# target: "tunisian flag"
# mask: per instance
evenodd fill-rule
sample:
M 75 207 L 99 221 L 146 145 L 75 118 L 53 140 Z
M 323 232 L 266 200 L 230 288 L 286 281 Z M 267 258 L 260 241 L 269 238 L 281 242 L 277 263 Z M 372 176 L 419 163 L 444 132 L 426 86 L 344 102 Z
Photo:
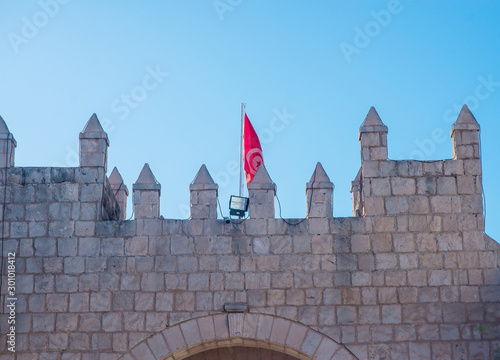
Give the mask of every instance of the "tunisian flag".
M 258 167 L 263 163 L 263 159 L 262 150 L 259 139 L 245 112 L 244 125 L 244 143 L 243 148 L 244 168 L 246 175 L 246 180 L 247 186 L 252 181 L 254 176 L 257 171 Z

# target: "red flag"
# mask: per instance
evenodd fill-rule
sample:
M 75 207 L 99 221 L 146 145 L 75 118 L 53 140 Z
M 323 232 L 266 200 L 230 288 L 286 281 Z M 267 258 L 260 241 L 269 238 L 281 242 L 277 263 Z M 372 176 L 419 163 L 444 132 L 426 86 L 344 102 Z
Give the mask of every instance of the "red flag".
M 244 164 L 244 168 L 246 175 L 246 180 L 247 186 L 252 181 L 254 176 L 257 171 L 258 167 L 263 163 L 263 159 L 262 150 L 259 139 L 245 112 L 244 125 L 244 141 L 243 150 Z

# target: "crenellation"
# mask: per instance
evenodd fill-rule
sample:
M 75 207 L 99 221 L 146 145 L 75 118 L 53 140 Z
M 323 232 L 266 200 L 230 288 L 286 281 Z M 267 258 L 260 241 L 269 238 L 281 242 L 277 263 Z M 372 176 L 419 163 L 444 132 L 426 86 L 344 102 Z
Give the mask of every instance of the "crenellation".
M 133 185 L 133 192 L 134 214 L 136 219 L 147 218 L 159 218 L 160 210 L 160 204 L 159 202 L 161 186 L 157 181 L 152 172 L 148 164 L 146 162 L 137 180 Z
M 0 170 L 1 185 L 7 176 L 4 227 L 4 252 L 16 252 L 17 338 L 18 358 L 91 359 L 173 358 L 225 344 L 254 344 L 271 339 L 269 347 L 306 360 L 314 353 L 317 359 L 357 358 L 418 359 L 459 356 L 482 358 L 497 351 L 498 333 L 477 331 L 479 326 L 494 330 L 498 316 L 500 246 L 484 233 L 481 166 L 478 150 L 479 126 L 465 106 L 452 129 L 454 159 L 434 161 L 387 160 L 387 129 L 373 107 L 360 128 L 361 168 L 351 185 L 354 218 L 333 218 L 333 184 L 319 162 L 306 188 L 306 219 L 276 219 L 273 200 L 277 189 L 263 165 L 249 185 L 250 218 L 227 222 L 217 218 L 217 186 L 203 164 L 190 186 L 191 219 L 164 219 L 160 215 L 160 185 L 146 163 L 133 188 L 134 220 L 126 220 L 127 188 L 116 167 L 106 178 L 108 138 L 94 114 L 80 135 L 81 166 L 76 168 L 16 168 L 13 163 Z M 248 309 L 241 314 L 223 311 L 238 302 Z M 0 336 L 0 352 L 5 350 L 6 336 Z M 6 315 L 0 317 L 0 324 L 6 323 Z
M 331 181 L 320 163 L 318 162 L 310 180 L 306 185 L 307 211 L 307 218 L 326 218 L 333 217 L 333 195 L 334 185 Z

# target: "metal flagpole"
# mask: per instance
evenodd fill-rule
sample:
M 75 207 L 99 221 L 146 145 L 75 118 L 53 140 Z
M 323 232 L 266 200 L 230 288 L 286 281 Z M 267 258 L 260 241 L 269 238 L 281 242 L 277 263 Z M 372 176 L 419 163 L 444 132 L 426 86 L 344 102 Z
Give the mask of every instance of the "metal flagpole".
M 242 180 L 243 176 L 243 163 L 244 159 L 243 158 L 244 154 L 243 147 L 243 139 L 244 133 L 243 135 L 244 127 L 244 123 L 245 107 L 246 103 L 241 103 L 241 116 L 240 114 L 241 121 L 240 146 L 240 150 L 241 152 L 239 157 L 240 161 L 240 169 L 239 190 L 239 196 L 242 196 L 242 192 L 243 184 Z

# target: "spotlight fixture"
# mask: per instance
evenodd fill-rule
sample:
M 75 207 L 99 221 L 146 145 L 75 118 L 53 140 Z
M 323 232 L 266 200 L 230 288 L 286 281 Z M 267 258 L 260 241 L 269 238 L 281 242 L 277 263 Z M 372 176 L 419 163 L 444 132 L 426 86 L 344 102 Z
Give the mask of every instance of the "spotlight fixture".
M 245 197 L 243 197 L 231 195 L 229 203 L 230 215 L 231 216 L 235 216 L 244 217 L 245 213 L 248 209 L 248 205 L 249 199 Z

